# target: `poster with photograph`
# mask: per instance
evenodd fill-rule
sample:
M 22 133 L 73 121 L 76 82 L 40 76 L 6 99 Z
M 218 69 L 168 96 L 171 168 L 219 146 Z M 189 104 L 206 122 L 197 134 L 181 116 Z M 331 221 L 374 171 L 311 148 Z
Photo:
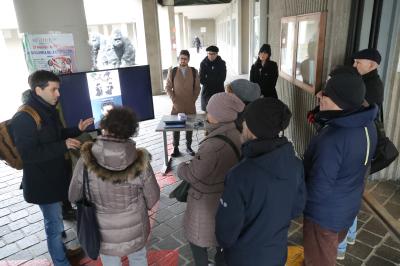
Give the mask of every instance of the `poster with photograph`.
M 56 74 L 63 74 L 76 72 L 76 59 L 74 43 L 72 34 L 57 33 L 49 34 L 30 34 L 24 33 L 23 46 L 28 69 L 31 72 L 41 69 L 52 71 Z
M 88 84 L 90 98 L 92 111 L 94 119 L 95 127 L 98 128 L 101 118 L 111 109 L 116 106 L 122 106 L 122 101 L 120 84 L 118 70 L 106 70 L 108 71 L 94 72 L 86 73 Z

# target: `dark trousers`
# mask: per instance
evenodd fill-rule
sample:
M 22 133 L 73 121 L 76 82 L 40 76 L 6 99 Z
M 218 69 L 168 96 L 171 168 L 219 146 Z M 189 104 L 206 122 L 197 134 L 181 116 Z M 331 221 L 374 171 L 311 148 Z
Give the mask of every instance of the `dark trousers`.
M 325 229 L 321 227 L 317 224 L 305 218 L 304 217 L 303 226 L 303 239 L 305 262 L 305 266 L 317 266 L 321 265 L 328 266 L 335 266 L 336 264 L 337 249 L 339 244 L 345 239 L 348 230 L 344 230 L 340 232 L 335 232 Z
M 209 261 L 208 260 L 208 255 L 207 248 L 203 247 L 200 247 L 192 243 L 190 243 L 189 242 L 192 253 L 194 260 L 196 266 L 208 266 Z M 217 247 L 216 249 L 216 253 L 214 258 L 215 262 L 215 266 L 225 266 L 226 264 L 224 258 L 223 253 L 221 248 Z
M 174 148 L 179 146 L 180 135 L 180 131 L 174 131 L 173 134 L 173 144 Z M 193 131 L 186 131 L 186 143 L 187 147 L 191 147 L 192 141 L 192 139 Z

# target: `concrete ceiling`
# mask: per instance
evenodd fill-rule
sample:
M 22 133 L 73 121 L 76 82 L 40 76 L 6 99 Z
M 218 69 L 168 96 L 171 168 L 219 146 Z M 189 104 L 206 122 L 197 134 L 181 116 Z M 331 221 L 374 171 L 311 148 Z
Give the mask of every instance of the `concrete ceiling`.
M 183 13 L 183 15 L 188 17 L 190 19 L 214 19 L 219 16 L 222 12 L 224 10 L 230 5 L 228 4 L 215 4 L 211 5 L 201 5 L 179 6 L 175 6 L 174 9 L 175 13 Z

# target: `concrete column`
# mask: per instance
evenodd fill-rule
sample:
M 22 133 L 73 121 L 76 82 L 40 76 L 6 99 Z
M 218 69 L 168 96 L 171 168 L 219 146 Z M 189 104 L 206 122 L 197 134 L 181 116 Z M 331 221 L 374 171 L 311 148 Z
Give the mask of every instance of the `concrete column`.
M 175 64 L 177 61 L 176 41 L 176 32 L 175 21 L 174 6 L 169 6 L 167 7 L 168 11 L 169 25 L 170 32 L 171 50 L 171 59 L 172 64 Z
M 268 12 L 268 1 L 264 0 L 266 1 L 260 1 L 260 47 L 263 43 L 267 43 L 268 29 L 268 22 L 267 18 Z
M 78 71 L 88 71 L 91 67 L 90 48 L 88 44 L 88 34 L 85 14 L 83 0 L 77 0 L 73 1 L 67 0 L 32 0 L 28 1 L 22 0 L 13 0 L 18 23 L 19 31 L 22 33 L 37 34 L 45 34 L 50 31 L 55 32 L 68 33 L 72 33 L 75 47 L 77 62 L 76 62 Z
M 183 49 L 187 49 L 186 45 L 185 47 L 184 36 L 184 29 L 183 24 L 184 22 L 183 17 L 183 13 L 179 13 L 178 15 L 179 25 L 179 34 L 180 38 L 179 39 L 180 47 Z
M 157 1 L 155 0 L 147 0 L 143 1 L 142 0 L 143 17 L 145 32 L 145 36 L 147 55 L 147 60 L 150 67 L 150 71 L 152 90 L 153 95 L 158 95 L 162 94 L 163 88 L 162 77 L 161 56 L 160 41 L 158 24 Z
M 190 48 L 191 44 L 189 38 L 189 20 L 187 16 L 184 16 L 184 31 L 185 39 L 184 37 L 185 45 L 185 46 L 187 49 Z
M 241 15 L 240 22 L 241 22 L 238 41 L 240 42 L 241 56 L 241 74 L 245 74 L 249 73 L 249 69 L 251 64 L 250 60 L 249 62 L 251 52 L 250 51 L 250 36 L 251 38 L 250 29 L 251 25 L 250 20 L 251 22 L 252 18 L 250 18 L 250 9 L 251 1 L 247 0 L 242 0 L 241 2 L 241 6 L 240 10 L 241 12 L 240 17 Z

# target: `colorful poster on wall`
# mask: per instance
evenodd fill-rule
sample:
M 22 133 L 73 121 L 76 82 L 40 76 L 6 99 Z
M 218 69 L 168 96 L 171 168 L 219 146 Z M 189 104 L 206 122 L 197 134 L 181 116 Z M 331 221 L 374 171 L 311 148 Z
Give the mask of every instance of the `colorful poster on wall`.
M 30 72 L 41 69 L 48 70 L 58 74 L 62 74 L 76 72 L 76 61 L 75 48 L 72 34 L 57 33 L 49 34 L 30 34 L 24 33 L 23 46 L 25 54 L 25 58 Z

